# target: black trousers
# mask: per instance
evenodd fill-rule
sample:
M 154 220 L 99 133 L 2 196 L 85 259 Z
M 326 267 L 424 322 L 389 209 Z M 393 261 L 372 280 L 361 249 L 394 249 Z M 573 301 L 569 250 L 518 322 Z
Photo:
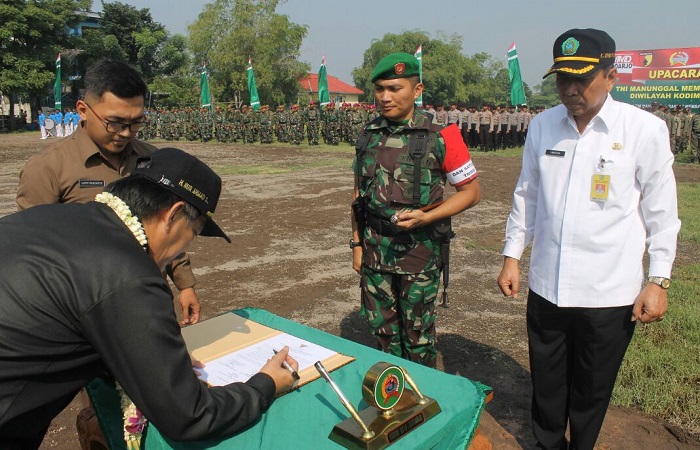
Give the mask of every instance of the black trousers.
M 492 147 L 492 142 L 491 138 L 490 125 L 480 125 L 480 130 L 479 135 L 481 151 L 486 151 Z
M 505 149 L 507 145 L 506 138 L 507 136 L 508 126 L 507 124 L 503 124 L 498 126 L 498 128 L 499 134 L 498 132 L 496 136 L 497 136 L 496 147 L 497 148 Z
M 476 149 L 476 148 L 479 143 L 478 134 L 476 130 L 477 130 L 477 124 L 472 124 L 470 125 L 469 134 L 469 147 L 472 148 Z
M 517 146 L 518 145 L 519 133 L 517 130 L 517 125 L 512 125 L 514 126 L 508 126 L 509 133 L 508 134 L 508 147 L 512 148 Z
M 467 125 L 466 124 L 461 126 L 461 132 L 462 138 L 466 146 L 467 145 L 470 149 L 472 145 L 470 144 L 469 134 L 469 129 Z
M 532 409 L 533 431 L 540 449 L 593 450 L 606 413 L 619 368 L 634 331 L 635 323 L 631 321 L 632 306 L 600 308 L 557 307 L 530 289 L 527 307 L 527 324 L 533 396 Z M 570 443 L 568 447 L 565 435 L 568 423 L 570 430 Z
M 525 130 L 521 130 L 519 133 L 519 146 L 524 146 L 525 141 L 526 141 L 527 132 L 526 128 Z

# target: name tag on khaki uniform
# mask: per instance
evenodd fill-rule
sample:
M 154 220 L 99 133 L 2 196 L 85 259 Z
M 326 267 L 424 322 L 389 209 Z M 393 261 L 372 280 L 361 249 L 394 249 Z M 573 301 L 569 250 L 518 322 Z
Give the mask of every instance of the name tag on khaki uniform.
M 102 187 L 106 186 L 104 180 L 86 180 L 83 179 L 79 180 L 79 187 L 82 188 L 90 188 Z

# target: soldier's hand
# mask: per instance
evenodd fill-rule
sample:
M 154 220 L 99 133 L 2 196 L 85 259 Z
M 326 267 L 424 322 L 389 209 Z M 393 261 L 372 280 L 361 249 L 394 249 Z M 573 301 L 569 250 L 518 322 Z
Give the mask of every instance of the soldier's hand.
M 396 225 L 402 229 L 409 230 L 421 227 L 426 225 L 429 223 L 426 219 L 426 213 L 418 209 L 413 210 L 406 210 L 396 213 L 397 219 Z

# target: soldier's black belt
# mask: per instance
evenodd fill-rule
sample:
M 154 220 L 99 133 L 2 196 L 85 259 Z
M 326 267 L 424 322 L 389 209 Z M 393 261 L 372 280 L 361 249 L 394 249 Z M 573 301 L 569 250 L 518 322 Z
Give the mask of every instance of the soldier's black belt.
M 371 214 L 367 214 L 367 224 L 379 235 L 392 237 L 409 234 L 410 232 L 399 227 L 393 224 L 388 220 L 381 218 Z

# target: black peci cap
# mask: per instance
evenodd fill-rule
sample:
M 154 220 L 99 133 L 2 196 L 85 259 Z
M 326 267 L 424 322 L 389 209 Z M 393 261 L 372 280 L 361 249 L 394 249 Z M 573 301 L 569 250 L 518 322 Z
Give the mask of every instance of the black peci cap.
M 230 239 L 213 220 L 214 212 L 220 195 L 222 182 L 220 177 L 210 168 L 197 158 L 181 150 L 173 148 L 163 148 L 143 157 L 138 158 L 136 166 L 131 175 L 135 177 L 141 177 L 151 180 L 193 206 L 208 218 L 200 235 L 222 237 L 230 243 Z

